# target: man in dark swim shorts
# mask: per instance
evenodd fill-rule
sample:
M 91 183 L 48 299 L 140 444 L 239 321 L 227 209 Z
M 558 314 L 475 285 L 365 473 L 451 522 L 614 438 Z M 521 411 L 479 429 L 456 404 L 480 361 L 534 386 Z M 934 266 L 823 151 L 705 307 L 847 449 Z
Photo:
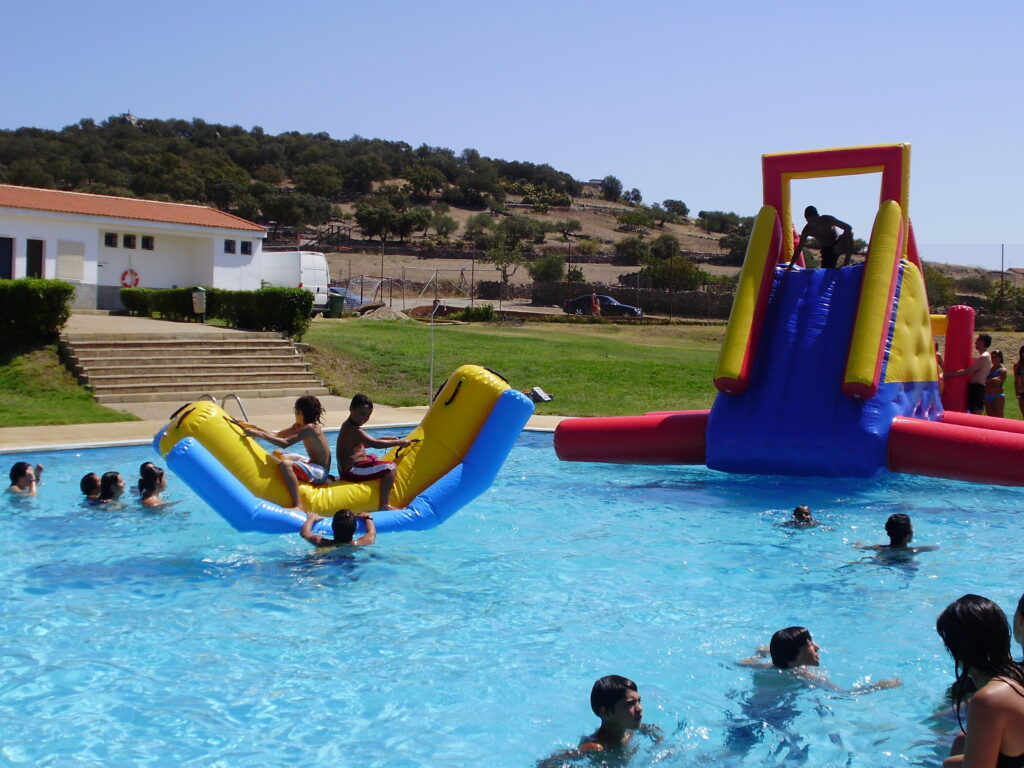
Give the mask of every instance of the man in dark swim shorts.
M 791 260 L 787 268 L 792 268 L 803 249 L 808 238 L 813 238 L 820 250 L 821 262 L 823 268 L 836 268 L 840 254 L 845 256 L 843 267 L 850 264 L 853 250 L 853 235 L 851 226 L 828 214 L 820 215 L 814 206 L 809 206 L 804 210 L 807 223 L 803 229 Z M 842 230 L 841 234 L 836 235 L 836 228 Z
M 986 381 L 992 366 L 992 361 L 988 349 L 991 345 L 992 340 L 989 334 L 982 333 L 976 338 L 975 347 L 978 355 L 969 367 L 945 374 L 945 378 L 969 375 L 970 381 L 968 388 L 968 411 L 973 414 L 983 414 L 985 401 Z

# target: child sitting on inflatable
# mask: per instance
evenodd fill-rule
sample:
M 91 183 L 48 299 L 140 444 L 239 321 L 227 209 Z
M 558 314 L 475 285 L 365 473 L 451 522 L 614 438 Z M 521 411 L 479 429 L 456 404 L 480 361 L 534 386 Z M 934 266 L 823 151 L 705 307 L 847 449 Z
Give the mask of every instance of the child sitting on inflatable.
M 255 425 L 244 422 L 238 422 L 248 436 L 262 439 L 282 449 L 287 448 L 301 440 L 309 457 L 277 450 L 272 457 L 279 462 L 280 471 L 292 497 L 292 506 L 298 508 L 300 504 L 298 481 L 315 484 L 327 482 L 331 464 L 331 454 L 328 442 L 322 432 L 321 425 L 324 409 L 318 398 L 309 394 L 296 399 L 294 406 L 295 424 L 277 432 L 269 432 Z
M 339 458 L 342 479 L 354 482 L 361 482 L 380 478 L 380 509 L 385 510 L 396 509 L 390 505 L 390 494 L 395 481 L 396 465 L 391 462 L 384 462 L 375 456 L 366 454 L 365 447 L 378 448 L 405 447 L 411 444 L 409 440 L 395 437 L 374 438 L 367 434 L 362 428 L 372 415 L 373 403 L 366 394 L 356 394 L 350 404 L 350 416 L 341 426 L 337 442 L 336 451 Z

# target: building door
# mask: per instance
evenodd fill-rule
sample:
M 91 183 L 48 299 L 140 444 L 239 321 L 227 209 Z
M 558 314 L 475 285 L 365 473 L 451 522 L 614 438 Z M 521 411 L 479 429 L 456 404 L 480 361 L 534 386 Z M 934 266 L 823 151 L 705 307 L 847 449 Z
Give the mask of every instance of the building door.
M 43 278 L 43 249 L 44 241 L 40 240 L 30 239 L 26 241 L 26 255 L 27 259 L 26 272 L 26 277 L 35 278 Z
M 0 279 L 13 279 L 14 242 L 13 238 L 4 237 L 0 237 Z

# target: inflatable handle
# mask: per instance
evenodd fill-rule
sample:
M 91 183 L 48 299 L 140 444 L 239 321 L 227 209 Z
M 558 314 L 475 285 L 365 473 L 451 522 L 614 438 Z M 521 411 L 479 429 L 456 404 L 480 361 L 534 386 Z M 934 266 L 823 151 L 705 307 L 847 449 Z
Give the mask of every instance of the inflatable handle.
M 782 232 L 776 209 L 767 205 L 762 207 L 755 221 L 740 275 L 726 331 L 715 372 L 714 384 L 719 391 L 733 395 L 740 394 L 747 389 L 755 351 L 757 347 L 781 249 Z
M 890 199 L 880 205 L 871 236 L 871 244 L 864 272 L 842 388 L 843 393 L 852 398 L 867 401 L 877 392 L 887 348 L 903 242 L 903 223 L 899 205 Z

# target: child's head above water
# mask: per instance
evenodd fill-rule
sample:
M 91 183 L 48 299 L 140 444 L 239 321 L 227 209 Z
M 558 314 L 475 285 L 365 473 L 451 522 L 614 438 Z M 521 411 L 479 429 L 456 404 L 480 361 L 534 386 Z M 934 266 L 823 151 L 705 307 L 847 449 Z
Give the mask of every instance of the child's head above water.
M 344 543 L 348 543 L 352 541 L 356 530 L 356 518 L 352 511 L 348 509 L 339 509 L 331 519 L 331 525 L 334 538 L 336 542 Z
M 885 524 L 885 530 L 890 539 L 890 546 L 904 546 L 912 540 L 913 536 L 913 530 L 911 521 L 908 515 L 901 513 L 897 513 L 890 516 Z
M 624 729 L 634 729 L 639 727 L 642 721 L 642 707 L 636 684 L 630 679 L 617 675 L 609 675 L 596 680 L 591 691 L 590 702 L 592 711 L 604 721 L 612 721 Z
M 814 642 L 808 629 L 800 626 L 793 626 L 776 632 L 771 639 L 769 649 L 772 662 L 774 666 L 783 669 L 799 666 L 819 666 L 818 653 L 819 648 Z
M 809 523 L 813 522 L 811 511 L 807 505 L 799 505 L 793 511 L 793 518 L 796 522 L 803 523 Z
M 80 489 L 83 494 L 88 497 L 94 497 L 98 495 L 100 491 L 100 487 L 101 483 L 99 475 L 95 473 L 88 473 L 80 479 Z

